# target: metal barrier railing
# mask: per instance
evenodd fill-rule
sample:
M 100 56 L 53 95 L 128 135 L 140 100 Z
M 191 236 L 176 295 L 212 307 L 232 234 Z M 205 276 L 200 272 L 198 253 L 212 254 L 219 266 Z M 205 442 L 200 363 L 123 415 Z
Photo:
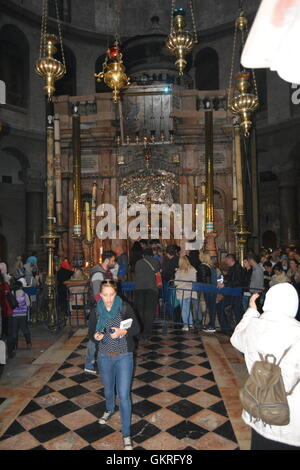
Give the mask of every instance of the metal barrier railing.
M 90 312 L 91 306 L 89 295 L 89 285 L 85 283 L 81 284 L 77 284 L 76 286 L 68 286 L 67 293 L 67 311 L 68 323 L 71 328 L 84 328 L 88 326 L 88 320 Z
M 233 330 L 242 317 L 242 298 L 243 292 L 242 288 L 224 288 L 220 289 L 215 286 L 188 281 L 179 281 L 181 286 L 186 284 L 187 288 L 176 286 L 176 281 L 170 281 L 169 283 L 165 283 L 161 289 L 156 313 L 154 317 L 154 322 L 162 324 L 164 333 L 169 326 L 192 326 L 200 327 L 209 322 L 213 328 L 217 319 L 222 330 L 229 331 Z M 87 326 L 90 310 L 89 287 L 85 284 L 75 286 L 68 289 L 68 320 L 70 328 L 82 328 Z M 135 282 L 120 282 L 118 288 L 118 294 L 135 308 L 134 294 Z
M 163 295 L 164 305 L 164 310 L 163 321 L 165 330 L 170 326 L 181 325 L 185 327 L 194 326 L 202 326 L 207 323 L 212 327 L 215 327 L 217 317 L 222 330 L 227 331 L 233 330 L 242 317 L 242 296 L 243 292 L 242 288 L 218 288 L 212 285 L 198 283 L 190 281 L 174 280 L 164 285 Z M 185 285 L 188 287 L 181 287 Z

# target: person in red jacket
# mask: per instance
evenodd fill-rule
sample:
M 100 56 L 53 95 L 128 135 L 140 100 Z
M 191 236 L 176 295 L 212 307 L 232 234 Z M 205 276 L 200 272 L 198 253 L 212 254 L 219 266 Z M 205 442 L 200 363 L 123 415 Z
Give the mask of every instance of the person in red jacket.
M 5 280 L 4 275 L 0 272 L 0 301 L 2 320 L 2 324 L 3 328 L 2 329 L 4 338 L 6 338 L 9 358 L 14 356 L 13 347 L 13 322 L 12 315 L 13 311 L 8 301 L 7 296 L 8 293 L 11 292 L 11 288 L 9 284 Z

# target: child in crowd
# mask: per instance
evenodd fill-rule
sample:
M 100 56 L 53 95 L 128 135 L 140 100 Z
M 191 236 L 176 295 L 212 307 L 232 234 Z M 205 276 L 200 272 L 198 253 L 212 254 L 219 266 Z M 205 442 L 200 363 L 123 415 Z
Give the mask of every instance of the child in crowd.
M 12 327 L 13 331 L 13 341 L 14 349 L 17 349 L 18 335 L 19 329 L 21 329 L 26 341 L 27 345 L 27 349 L 31 349 L 32 345 L 31 340 L 31 335 L 29 330 L 27 317 L 28 311 L 30 304 L 30 300 L 27 294 L 24 292 L 22 282 L 16 281 L 13 286 L 13 293 L 16 298 L 18 305 L 13 310 L 12 315 L 13 323 Z

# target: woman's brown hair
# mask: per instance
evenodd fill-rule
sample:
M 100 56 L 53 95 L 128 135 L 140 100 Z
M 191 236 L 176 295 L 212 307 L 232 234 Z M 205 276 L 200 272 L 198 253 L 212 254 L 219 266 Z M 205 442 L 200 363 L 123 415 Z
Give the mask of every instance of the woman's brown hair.
M 117 291 L 117 283 L 113 280 L 107 279 L 109 280 L 106 280 L 102 281 L 100 288 L 100 292 L 101 292 L 103 288 L 109 286 L 107 287 L 112 287 L 115 291 L 116 293 Z

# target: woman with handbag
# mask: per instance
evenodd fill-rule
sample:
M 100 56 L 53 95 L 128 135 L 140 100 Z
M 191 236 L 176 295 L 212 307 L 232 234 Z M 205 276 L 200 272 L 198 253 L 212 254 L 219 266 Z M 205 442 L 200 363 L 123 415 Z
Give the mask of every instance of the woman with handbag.
M 122 432 L 124 444 L 124 450 L 132 450 L 132 446 L 130 434 L 132 407 L 130 394 L 133 372 L 133 366 L 134 336 L 139 333 L 139 325 L 132 308 L 127 302 L 122 300 L 117 294 L 117 285 L 115 281 L 110 280 L 106 280 L 102 282 L 100 289 L 100 294 L 94 296 L 97 303 L 97 307 L 98 319 L 95 328 L 96 333 L 94 335 L 95 340 L 99 342 L 98 359 L 98 367 L 104 388 L 106 403 L 106 410 L 99 420 L 99 424 L 106 424 L 114 412 L 115 406 L 115 387 L 116 387 L 120 403 L 120 409 L 122 425 Z
M 174 285 L 176 288 L 176 296 L 181 306 L 181 314 L 183 325 L 182 331 L 189 331 L 189 327 L 193 327 L 194 320 L 192 314 L 192 304 L 197 309 L 198 300 L 197 297 L 197 292 L 192 291 L 192 283 L 196 281 L 197 270 L 191 265 L 187 256 L 181 256 L 179 259 L 179 266 L 176 272 L 175 277 Z M 186 282 L 191 281 L 193 282 Z
M 143 258 L 136 262 L 135 269 L 135 289 L 134 296 L 136 309 L 142 324 L 143 329 L 141 337 L 143 339 L 147 339 L 151 336 L 153 320 L 158 302 L 159 288 L 159 283 L 161 283 L 161 277 L 159 280 L 160 269 L 161 269 L 159 261 L 153 257 L 153 253 L 152 248 L 146 248 L 143 254 Z

